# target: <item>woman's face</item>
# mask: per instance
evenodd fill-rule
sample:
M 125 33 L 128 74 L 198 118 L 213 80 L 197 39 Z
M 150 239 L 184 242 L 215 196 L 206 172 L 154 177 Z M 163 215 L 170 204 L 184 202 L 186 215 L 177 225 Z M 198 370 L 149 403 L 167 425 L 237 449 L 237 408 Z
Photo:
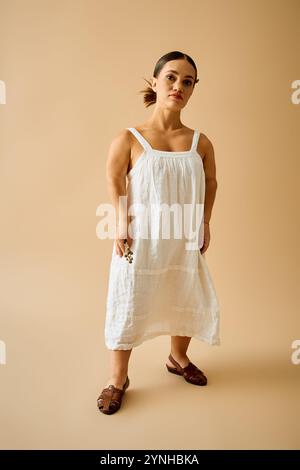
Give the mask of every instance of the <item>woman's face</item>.
M 173 60 L 166 63 L 160 72 L 158 78 L 152 77 L 153 83 L 152 88 L 156 93 L 157 102 L 161 105 L 169 107 L 167 108 L 179 109 L 183 108 L 187 103 L 193 91 L 196 78 L 196 73 L 194 68 L 187 60 Z M 170 95 L 177 94 L 182 98 L 180 99 L 176 99 Z

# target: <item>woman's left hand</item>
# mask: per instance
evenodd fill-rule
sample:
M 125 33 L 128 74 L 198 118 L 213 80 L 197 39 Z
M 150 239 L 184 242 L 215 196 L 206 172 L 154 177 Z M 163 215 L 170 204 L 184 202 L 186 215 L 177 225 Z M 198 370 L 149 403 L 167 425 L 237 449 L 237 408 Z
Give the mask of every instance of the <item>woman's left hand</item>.
M 209 224 L 204 223 L 204 241 L 202 247 L 200 249 L 201 254 L 204 254 L 206 251 L 209 245 L 210 241 L 210 231 Z

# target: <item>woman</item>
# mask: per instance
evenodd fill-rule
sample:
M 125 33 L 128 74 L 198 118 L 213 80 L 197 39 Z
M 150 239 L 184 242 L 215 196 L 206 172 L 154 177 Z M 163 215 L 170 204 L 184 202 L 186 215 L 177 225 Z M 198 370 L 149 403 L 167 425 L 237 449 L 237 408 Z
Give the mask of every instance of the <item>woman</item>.
M 166 363 L 167 371 L 183 376 L 185 380 L 196 385 L 207 385 L 207 379 L 203 372 L 190 361 L 186 353 L 192 336 L 213 345 L 220 344 L 219 333 L 219 305 L 213 283 L 203 255 L 211 242 L 209 224 L 217 186 L 213 145 L 205 135 L 184 125 L 181 120 L 181 110 L 186 106 L 198 81 L 196 64 L 187 54 L 175 51 L 162 56 L 155 66 L 152 84 L 146 90 L 142 90 L 146 107 L 155 104 L 153 113 L 145 123 L 124 130 L 117 135 L 110 147 L 107 163 L 107 179 L 110 195 L 116 210 L 116 235 L 110 267 L 105 330 L 105 343 L 110 352 L 110 376 L 97 401 L 99 411 L 108 414 L 115 413 L 120 407 L 124 393 L 129 385 L 128 363 L 132 348 L 153 337 L 167 334 L 171 336 L 171 351 Z M 191 210 L 184 213 L 185 219 L 181 227 L 191 227 L 195 220 L 202 222 L 196 226 L 196 243 L 186 243 L 193 238 L 185 234 L 179 237 L 161 236 L 167 224 L 161 217 L 161 207 L 174 208 L 174 203 L 178 210 L 188 205 Z M 139 218 L 139 211 L 128 211 L 135 205 L 143 208 L 143 217 Z M 127 206 L 119 204 L 121 196 L 127 198 Z M 173 229 L 178 228 L 178 223 L 173 222 Z M 148 230 L 145 237 L 145 229 L 146 224 Z M 171 213 L 165 210 L 164 215 Z

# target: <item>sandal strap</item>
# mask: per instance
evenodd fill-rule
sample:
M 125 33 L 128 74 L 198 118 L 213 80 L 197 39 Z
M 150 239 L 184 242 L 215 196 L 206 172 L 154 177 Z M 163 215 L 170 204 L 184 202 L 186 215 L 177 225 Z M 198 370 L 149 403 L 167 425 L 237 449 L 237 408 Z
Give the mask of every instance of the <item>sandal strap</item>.
M 169 359 L 177 369 L 181 372 L 183 372 L 183 369 L 178 362 L 174 359 L 172 355 L 170 353 L 169 358 Z

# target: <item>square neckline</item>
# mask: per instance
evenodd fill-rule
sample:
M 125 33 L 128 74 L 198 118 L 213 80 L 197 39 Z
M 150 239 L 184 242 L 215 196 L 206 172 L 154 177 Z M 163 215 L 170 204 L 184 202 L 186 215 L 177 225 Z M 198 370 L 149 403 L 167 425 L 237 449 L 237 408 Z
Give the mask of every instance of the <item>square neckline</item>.
M 184 154 L 191 153 L 193 150 L 194 143 L 196 134 L 196 130 L 195 128 L 193 132 L 192 143 L 190 149 L 185 151 L 168 151 L 156 149 L 154 149 L 146 138 L 134 127 L 132 128 L 135 129 L 135 130 L 149 146 L 151 150 L 151 151 L 156 152 L 168 154 Z

